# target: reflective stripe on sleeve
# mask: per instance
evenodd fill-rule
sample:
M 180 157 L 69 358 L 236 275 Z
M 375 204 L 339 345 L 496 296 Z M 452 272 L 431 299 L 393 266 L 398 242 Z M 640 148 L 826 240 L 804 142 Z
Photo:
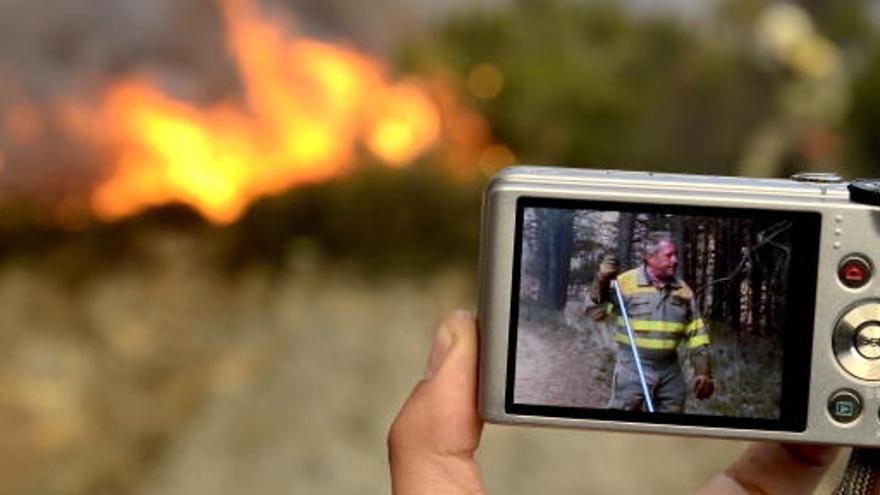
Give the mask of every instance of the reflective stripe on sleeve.
M 700 329 L 705 326 L 705 324 L 702 318 L 696 318 L 690 322 L 687 326 L 685 331 L 690 334 L 692 334 L 696 332 Z
M 708 345 L 710 343 L 708 334 L 704 333 L 702 334 L 696 335 L 692 337 L 688 340 L 688 348 L 693 349 L 697 348 L 704 345 Z

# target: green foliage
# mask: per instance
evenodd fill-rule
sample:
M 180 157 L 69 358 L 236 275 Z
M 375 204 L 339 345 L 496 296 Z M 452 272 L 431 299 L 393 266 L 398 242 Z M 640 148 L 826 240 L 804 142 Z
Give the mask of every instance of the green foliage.
M 745 49 L 688 28 L 672 18 L 634 15 L 611 3 L 568 3 L 551 0 L 522 0 L 510 8 L 470 13 L 450 21 L 435 38 L 408 43 L 400 58 L 405 68 L 430 73 L 450 71 L 463 82 L 477 63 L 492 63 L 503 73 L 505 84 L 495 99 L 473 101 L 487 117 L 498 139 L 510 146 L 522 162 L 553 163 L 577 166 L 672 170 L 711 173 L 732 173 L 741 147 L 752 129 L 772 112 L 773 77 L 755 64 Z
M 476 268 L 479 242 L 480 185 L 474 181 L 452 179 L 438 167 L 423 164 L 400 170 L 368 165 L 350 174 L 321 183 L 306 185 L 275 196 L 263 198 L 252 205 L 238 222 L 228 227 L 211 226 L 189 206 L 177 204 L 156 207 L 114 223 L 93 223 L 79 232 L 66 231 L 53 224 L 46 214 L 11 204 L 0 215 L 0 261 L 14 258 L 28 262 L 52 263 L 59 278 L 75 283 L 122 264 L 149 265 L 153 257 L 149 240 L 158 235 L 179 233 L 186 237 L 205 241 L 205 261 L 234 271 L 254 264 L 279 269 L 293 257 L 315 255 L 328 264 L 344 263 L 372 273 L 406 270 L 424 271 L 452 264 Z
M 850 131 L 850 138 L 854 147 L 854 152 L 860 160 L 869 163 L 868 169 L 871 175 L 876 176 L 880 173 L 880 45 L 875 50 L 862 75 L 854 82 L 851 95 L 852 99 L 847 123 Z
M 41 266 L 63 283 L 75 285 L 97 274 L 125 265 L 135 266 L 148 264 L 153 257 L 148 242 L 143 241 L 156 233 L 181 234 L 210 238 L 219 231 L 211 227 L 202 216 L 188 205 L 176 203 L 153 207 L 139 214 L 106 224 L 92 217 L 80 230 L 70 230 L 60 227 L 48 211 L 24 200 L 15 200 L 0 205 L 0 262 L 16 262 Z
M 823 0 L 803 0 L 799 3 L 804 6 L 816 22 L 819 29 L 833 40 L 847 49 L 857 49 L 864 46 L 869 46 L 875 36 L 874 22 L 869 11 L 872 7 L 870 0 L 836 0 L 831 2 Z
M 427 166 L 415 166 L 401 170 L 391 170 L 377 166 L 369 166 L 348 176 L 321 183 L 301 187 L 280 195 L 257 201 L 230 231 L 229 259 L 233 266 L 255 262 L 274 264 L 283 262 L 292 243 L 299 245 L 313 245 L 323 254 L 337 260 L 354 260 L 362 267 L 372 271 L 393 268 L 423 269 L 450 263 L 465 263 L 475 267 L 479 240 L 480 188 L 472 182 L 456 182 L 438 169 Z
M 686 406 L 688 410 L 698 414 L 763 418 L 776 418 L 779 414 L 781 403 L 782 371 L 782 350 L 777 336 L 767 336 L 755 335 L 742 336 L 721 321 L 713 320 L 710 324 L 713 375 L 716 385 L 716 392 L 710 399 L 700 401 L 689 395 Z
M 50 216 L 25 199 L 18 198 L 0 203 L 0 259 L 21 255 L 46 244 L 57 242 L 64 237 L 64 233 L 55 225 Z

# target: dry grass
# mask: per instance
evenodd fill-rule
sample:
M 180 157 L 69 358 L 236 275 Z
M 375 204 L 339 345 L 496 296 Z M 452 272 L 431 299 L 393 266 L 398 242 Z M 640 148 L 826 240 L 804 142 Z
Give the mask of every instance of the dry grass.
M 0 494 L 241 494 L 314 493 L 353 494 L 389 492 L 384 444 L 386 427 L 422 370 L 435 325 L 449 308 L 473 306 L 474 281 L 470 272 L 453 269 L 436 271 L 422 279 L 394 275 L 368 279 L 325 262 L 312 250 L 292 249 L 279 271 L 248 270 L 233 276 L 223 275 L 211 263 L 211 248 L 197 235 L 155 232 L 138 241 L 148 257 L 73 281 L 55 276 L 50 265 L 19 260 L 0 265 L 0 471 Z M 742 447 L 733 442 L 489 426 L 486 430 L 480 455 L 490 493 L 643 493 L 684 493 L 700 484 Z

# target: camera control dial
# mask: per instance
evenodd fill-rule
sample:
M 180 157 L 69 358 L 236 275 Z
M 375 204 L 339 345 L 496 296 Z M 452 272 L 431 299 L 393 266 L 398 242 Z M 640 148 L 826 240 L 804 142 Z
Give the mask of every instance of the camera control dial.
M 880 206 L 880 179 L 856 179 L 848 184 L 849 196 L 851 201 L 876 206 Z
M 880 381 L 880 301 L 868 301 L 857 304 L 842 315 L 835 326 L 833 336 L 833 350 L 838 363 L 849 373 L 857 378 L 870 381 Z

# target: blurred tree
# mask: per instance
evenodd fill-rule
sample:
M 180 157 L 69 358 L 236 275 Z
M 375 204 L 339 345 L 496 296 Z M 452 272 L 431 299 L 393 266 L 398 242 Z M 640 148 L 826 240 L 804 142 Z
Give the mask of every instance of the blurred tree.
M 569 210 L 553 209 L 537 209 L 535 221 L 538 227 L 532 231 L 539 234 L 533 241 L 537 248 L 535 258 L 536 262 L 538 285 L 538 300 L 544 307 L 558 311 L 563 310 L 567 303 L 573 244 L 573 228 L 574 212 Z
M 880 175 L 880 46 L 878 44 L 862 75 L 854 81 L 851 96 L 852 101 L 847 121 L 852 147 L 851 153 L 856 160 L 865 164 L 863 173 L 875 176 Z
M 475 181 L 451 179 L 442 167 L 430 160 L 403 169 L 393 169 L 367 162 L 361 169 L 325 182 L 305 185 L 274 196 L 264 197 L 250 206 L 243 217 L 233 225 L 218 227 L 207 222 L 191 206 L 172 204 L 154 207 L 112 223 L 103 223 L 93 220 L 80 230 L 68 231 L 56 225 L 46 213 L 23 202 L 0 204 L 0 262 L 14 258 L 58 265 L 54 272 L 67 281 L 78 282 L 124 263 L 143 264 L 150 254 L 144 251 L 143 237 L 154 231 L 188 233 L 215 244 L 216 248 L 202 260 L 207 264 L 218 264 L 232 271 L 258 264 L 275 269 L 283 267 L 293 257 L 303 258 L 316 257 L 315 261 L 337 264 L 341 262 L 370 274 L 409 270 L 420 273 L 440 267 L 454 265 L 476 268 L 480 215 L 480 186 Z
M 721 0 L 711 17 L 690 25 L 674 17 L 637 13 L 609 2 L 576 3 L 559 0 L 518 0 L 505 7 L 472 11 L 452 19 L 436 34 L 404 44 L 399 59 L 405 69 L 439 75 L 456 82 L 488 119 L 496 136 L 514 151 L 518 162 L 763 176 L 784 176 L 796 171 L 820 169 L 855 175 L 864 173 L 866 160 L 873 160 L 870 143 L 876 143 L 873 98 L 878 86 L 866 61 L 877 42 L 877 29 L 868 0 L 765 2 L 758 0 Z M 848 107 L 851 111 L 850 126 L 843 126 Z M 858 79 L 850 100 L 850 79 Z
M 871 4 L 870 0 L 836 0 L 831 2 L 822 0 L 799 0 L 797 3 L 803 6 L 815 20 L 819 30 L 835 42 L 845 50 L 858 52 L 868 45 L 874 37 L 876 30 L 870 14 Z
M 503 78 L 503 85 L 495 95 L 472 94 L 473 101 L 486 115 L 498 138 L 512 148 L 520 162 L 556 163 L 578 166 L 673 170 L 709 173 L 733 172 L 740 149 L 752 129 L 772 112 L 773 76 L 759 66 L 741 46 L 724 43 L 668 17 L 637 16 L 611 3 L 574 4 L 548 0 L 519 0 L 509 8 L 474 12 L 451 20 L 436 37 L 407 43 L 400 58 L 407 69 L 431 73 L 451 73 L 464 87 L 474 68 L 486 63 L 498 70 Z
M 308 244 L 329 258 L 349 260 L 372 272 L 400 269 L 422 270 L 454 263 L 476 265 L 479 234 L 480 189 L 474 183 L 453 181 L 438 167 L 420 163 L 404 169 L 389 169 L 372 163 L 349 175 L 321 183 L 303 186 L 282 194 L 257 201 L 227 233 L 228 259 L 233 267 L 254 263 L 283 264 L 293 244 Z

